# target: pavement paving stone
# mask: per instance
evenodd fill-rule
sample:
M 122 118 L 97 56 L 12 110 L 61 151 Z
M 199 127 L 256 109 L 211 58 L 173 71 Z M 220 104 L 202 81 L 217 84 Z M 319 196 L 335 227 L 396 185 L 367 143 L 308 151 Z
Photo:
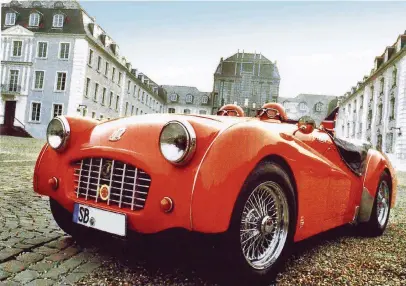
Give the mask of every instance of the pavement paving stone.
M 87 275 L 87 273 L 77 273 L 73 272 L 75 273 L 70 273 L 70 274 L 63 278 L 62 282 L 65 283 L 70 284 L 74 284 Z
M 2 262 L 14 256 L 15 256 L 23 251 L 23 249 L 17 248 L 6 248 L 2 250 L 1 249 L 0 256 L 0 262 Z
M 15 260 L 11 260 L 0 264 L 0 270 L 7 271 L 5 272 L 15 273 L 23 271 L 26 267 L 26 266 L 23 262 Z
M 33 249 L 32 250 L 33 252 L 40 253 L 46 255 L 54 254 L 55 253 L 59 252 L 59 250 L 54 248 L 50 248 L 46 246 L 41 246 L 41 247 Z
M 11 273 L 1 270 L 0 271 L 0 280 L 1 280 L 5 279 L 11 275 Z
M 35 253 L 29 252 L 31 253 L 25 253 L 21 255 L 19 255 L 16 259 L 19 261 L 23 262 L 27 264 L 31 264 L 39 261 L 43 259 L 44 255 L 43 255 L 39 253 Z
M 55 284 L 55 281 L 47 279 L 38 279 L 34 280 L 24 286 L 50 286 Z
M 13 279 L 15 281 L 21 283 L 27 283 L 35 279 L 39 276 L 38 272 L 31 270 L 24 270 L 16 275 Z
M 21 283 L 19 283 L 12 281 L 4 280 L 6 281 L 0 281 L 0 286 L 21 286 Z
M 56 248 L 60 250 L 62 250 L 70 246 L 74 243 L 73 239 L 70 237 L 63 237 L 56 240 L 55 240 L 44 245 L 51 248 Z
M 101 264 L 102 263 L 96 260 L 92 260 L 94 261 L 90 261 L 80 266 L 73 271 L 73 273 L 89 273 L 96 269 L 96 268 L 100 267 Z
M 42 261 L 35 264 L 30 265 L 29 268 L 30 269 L 37 271 L 42 273 L 47 271 L 53 268 L 57 265 L 57 262 L 52 262 Z
M 58 267 L 50 269 L 47 273 L 42 274 L 42 277 L 51 279 L 56 280 L 58 280 L 61 275 L 67 273 L 68 271 L 67 269 L 59 267 Z
M 78 266 L 86 261 L 86 259 L 85 255 L 82 255 L 85 253 L 79 253 L 79 254 L 70 258 L 62 263 L 58 266 L 67 270 L 67 272 L 72 270 Z
M 30 239 L 25 239 L 24 242 L 27 243 L 35 245 L 42 244 L 46 243 L 54 239 L 55 238 L 50 237 L 46 237 L 42 236 L 43 237 L 39 237 Z

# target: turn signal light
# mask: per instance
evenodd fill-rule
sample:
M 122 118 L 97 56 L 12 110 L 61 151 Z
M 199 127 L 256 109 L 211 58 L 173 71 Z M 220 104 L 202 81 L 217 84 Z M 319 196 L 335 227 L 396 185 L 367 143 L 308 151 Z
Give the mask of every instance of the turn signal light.
M 168 213 L 172 211 L 173 209 L 173 203 L 172 199 L 168 197 L 164 197 L 161 201 L 160 204 L 161 210 L 166 213 Z
M 59 184 L 58 179 L 55 177 L 50 178 L 48 181 L 48 183 L 54 191 L 55 190 L 58 188 Z

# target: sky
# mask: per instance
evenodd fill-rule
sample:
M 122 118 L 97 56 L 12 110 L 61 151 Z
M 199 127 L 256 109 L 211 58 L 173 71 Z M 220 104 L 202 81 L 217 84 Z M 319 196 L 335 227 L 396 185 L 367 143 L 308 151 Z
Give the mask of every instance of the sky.
M 195 86 L 202 91 L 213 91 L 213 75 L 221 57 L 226 58 L 240 51 L 261 53 L 273 62 L 276 61 L 281 78 L 279 95 L 283 97 L 293 97 L 301 93 L 323 94 L 341 96 L 372 70 L 375 57 L 384 53 L 386 47 L 392 45 L 400 34 L 406 31 L 406 2 L 212 2 L 158 2 L 80 1 L 81 5 L 112 38 L 119 45 L 120 53 L 130 61 L 133 67 L 144 73 L 160 85 L 174 85 Z

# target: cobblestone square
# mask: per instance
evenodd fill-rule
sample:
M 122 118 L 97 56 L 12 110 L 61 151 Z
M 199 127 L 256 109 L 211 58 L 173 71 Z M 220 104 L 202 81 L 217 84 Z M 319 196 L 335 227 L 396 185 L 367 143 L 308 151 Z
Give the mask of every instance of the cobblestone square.
M 159 237 L 139 244 L 118 241 L 114 239 L 100 239 L 96 244 L 80 245 L 62 232 L 54 221 L 50 212 L 48 198 L 35 194 L 32 189 L 32 175 L 36 158 L 44 142 L 36 139 L 26 139 L 1 136 L 0 141 L 0 285 L 140 285 L 201 285 L 228 284 L 222 280 L 220 272 L 226 271 L 226 266 L 216 264 L 215 249 L 197 244 L 187 244 L 185 240 L 173 240 Z M 332 285 L 406 285 L 406 197 L 405 187 L 406 177 L 404 173 L 399 173 L 400 186 L 397 208 L 392 211 L 389 225 L 386 233 L 381 238 L 367 239 L 356 236 L 349 227 L 340 228 L 317 236 L 297 244 L 285 270 L 278 277 L 278 285 Z

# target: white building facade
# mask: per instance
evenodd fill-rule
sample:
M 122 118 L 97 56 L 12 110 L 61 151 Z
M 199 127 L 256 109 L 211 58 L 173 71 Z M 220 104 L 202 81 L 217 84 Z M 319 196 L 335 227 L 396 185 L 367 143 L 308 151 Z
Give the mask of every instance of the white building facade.
M 386 48 L 385 53 L 375 58 L 375 65 L 369 76 L 365 76 L 361 81 L 341 98 L 339 105 L 339 113 L 336 124 L 336 133 L 338 137 L 354 142 L 359 140 L 371 142 L 374 147 L 379 150 L 386 153 L 394 164 L 398 166 L 406 167 L 406 31 L 405 34 L 400 35 L 394 44 Z
M 13 1 L 7 4 L 2 4 L 1 70 L 0 124 L 23 127 L 34 138 L 45 138 L 46 128 L 50 120 L 57 115 L 84 116 L 99 119 L 104 119 L 141 114 L 166 112 L 165 98 L 159 95 L 159 86 L 145 75 L 132 68 L 131 64 L 119 53 L 119 46 L 80 6 L 76 1 Z

